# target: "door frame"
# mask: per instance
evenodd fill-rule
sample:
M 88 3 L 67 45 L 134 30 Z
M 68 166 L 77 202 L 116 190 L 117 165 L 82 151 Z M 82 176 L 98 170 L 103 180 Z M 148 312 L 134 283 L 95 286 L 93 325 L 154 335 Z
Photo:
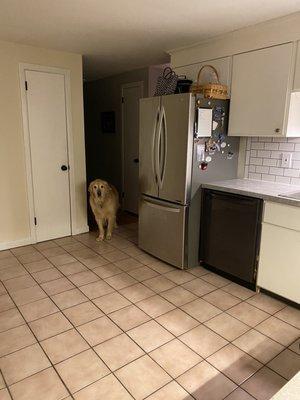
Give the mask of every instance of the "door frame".
M 130 88 L 133 87 L 140 87 L 141 92 L 142 96 L 141 98 L 143 98 L 145 93 L 144 90 L 144 81 L 137 81 L 128 83 L 121 85 L 121 142 L 122 152 L 121 156 L 122 160 L 122 185 L 121 202 L 120 200 L 122 211 L 124 208 L 124 200 L 125 178 L 125 144 L 124 113 L 124 104 L 123 100 L 124 94 L 124 89 Z
M 29 70 L 32 71 L 50 73 L 59 74 L 64 76 L 65 89 L 67 141 L 67 153 L 69 169 L 69 183 L 70 205 L 70 225 L 71 235 L 76 233 L 75 220 L 76 205 L 75 202 L 75 188 L 74 165 L 74 153 L 73 148 L 72 125 L 71 100 L 71 92 L 70 71 L 66 69 L 32 64 L 24 63 L 19 63 L 19 76 L 22 112 L 23 132 L 25 156 L 25 165 L 27 189 L 27 200 L 29 212 L 30 239 L 30 243 L 37 243 L 36 227 L 34 221 L 35 214 L 33 184 L 33 179 L 31 159 L 30 133 L 29 129 L 28 110 L 25 83 L 26 79 L 25 72 Z

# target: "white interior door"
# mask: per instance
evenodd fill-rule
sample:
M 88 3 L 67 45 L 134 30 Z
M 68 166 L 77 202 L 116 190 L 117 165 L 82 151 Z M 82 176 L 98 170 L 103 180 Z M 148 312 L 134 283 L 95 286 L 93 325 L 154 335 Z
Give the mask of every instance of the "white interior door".
M 68 159 L 66 109 L 65 78 L 63 74 L 25 70 L 25 77 L 27 84 L 26 96 L 27 102 L 28 124 L 30 143 L 31 162 L 34 204 L 34 210 L 36 221 L 36 241 L 43 241 L 72 234 L 71 233 L 70 197 Z
M 122 109 L 123 115 L 122 114 L 123 122 L 123 155 L 124 159 L 123 172 L 123 191 L 124 195 L 123 202 L 123 208 L 128 211 L 138 214 L 139 184 L 139 103 L 139 99 L 143 97 L 143 82 L 135 82 L 135 83 L 127 84 L 122 86 L 122 91 L 123 105 Z

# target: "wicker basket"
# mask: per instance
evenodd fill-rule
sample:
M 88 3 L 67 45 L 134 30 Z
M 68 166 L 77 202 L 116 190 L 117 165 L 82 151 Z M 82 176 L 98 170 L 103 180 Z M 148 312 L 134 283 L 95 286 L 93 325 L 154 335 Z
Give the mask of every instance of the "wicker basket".
M 228 92 L 227 85 L 224 85 L 220 83 L 218 73 L 216 69 L 211 65 L 205 65 L 200 68 L 197 79 L 197 82 L 192 85 L 190 91 L 195 94 L 203 94 L 205 98 L 222 99 L 227 99 L 228 97 Z M 200 83 L 201 75 L 202 71 L 206 68 L 210 68 L 212 70 L 212 74 L 214 78 L 215 82 L 210 82 L 207 84 L 202 84 Z

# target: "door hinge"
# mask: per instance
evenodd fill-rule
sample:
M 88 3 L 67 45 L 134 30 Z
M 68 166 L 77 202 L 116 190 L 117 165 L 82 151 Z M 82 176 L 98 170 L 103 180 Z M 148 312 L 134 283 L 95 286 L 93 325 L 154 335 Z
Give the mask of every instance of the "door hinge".
M 25 89 L 27 92 L 28 88 L 28 83 L 29 82 L 25 81 Z
M 121 98 L 122 103 L 124 103 L 124 97 Z
M 121 197 L 124 198 L 125 196 L 125 192 L 122 192 Z
M 34 224 L 36 227 L 37 223 L 37 219 L 38 218 L 34 217 Z

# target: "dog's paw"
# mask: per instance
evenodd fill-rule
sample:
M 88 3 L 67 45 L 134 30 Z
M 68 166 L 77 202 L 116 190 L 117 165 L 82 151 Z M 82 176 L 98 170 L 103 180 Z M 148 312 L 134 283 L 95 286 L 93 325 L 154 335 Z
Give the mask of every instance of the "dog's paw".
M 112 236 L 111 234 L 107 234 L 106 237 L 107 240 L 111 240 Z
M 104 235 L 99 235 L 96 239 L 96 241 L 103 241 L 104 239 Z

